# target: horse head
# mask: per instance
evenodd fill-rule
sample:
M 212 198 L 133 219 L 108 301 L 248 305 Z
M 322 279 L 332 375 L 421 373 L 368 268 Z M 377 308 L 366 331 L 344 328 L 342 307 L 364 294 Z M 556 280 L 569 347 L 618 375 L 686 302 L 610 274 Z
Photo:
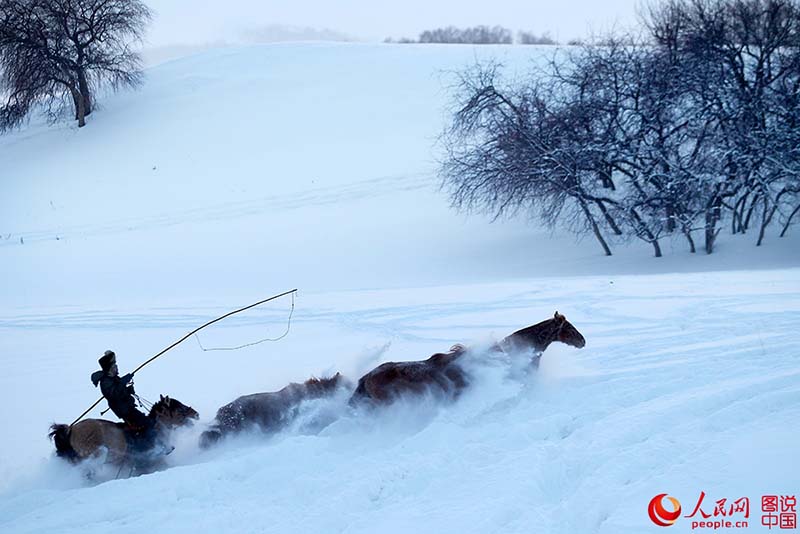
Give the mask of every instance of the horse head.
M 156 421 L 168 427 L 174 427 L 183 426 L 191 423 L 199 418 L 199 414 L 192 408 L 175 399 L 162 395 L 159 400 L 153 406 L 150 412 L 150 417 L 154 417 Z
M 583 336 L 572 324 L 568 322 L 565 316 L 556 311 L 554 315 L 554 320 L 558 326 L 557 335 L 557 340 L 568 345 L 578 348 L 583 348 L 586 342 Z
M 585 344 L 585 339 L 575 327 L 567 321 L 565 316 L 556 311 L 553 317 L 531 326 L 519 330 L 508 336 L 494 346 L 498 350 L 531 350 L 541 353 L 552 343 L 556 341 L 564 343 L 577 348 L 583 348 Z

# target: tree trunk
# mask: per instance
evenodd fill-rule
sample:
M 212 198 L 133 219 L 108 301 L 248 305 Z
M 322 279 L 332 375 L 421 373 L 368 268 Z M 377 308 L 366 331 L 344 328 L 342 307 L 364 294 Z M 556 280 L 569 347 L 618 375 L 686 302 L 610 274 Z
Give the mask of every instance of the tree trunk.
M 716 192 L 715 194 L 709 201 L 706 207 L 706 212 L 705 217 L 706 221 L 705 228 L 705 249 L 707 254 L 712 254 L 715 240 L 719 232 L 716 225 L 720 217 L 720 206 L 721 200 Z
M 659 258 L 662 257 L 662 254 L 658 240 L 659 239 L 653 239 L 652 244 L 654 248 L 654 251 L 655 257 Z
M 714 242 L 716 235 L 715 227 L 716 223 L 712 210 L 708 209 L 706 212 L 705 239 L 705 250 L 707 254 L 711 254 L 713 251 Z
M 612 190 L 616 190 L 615 185 L 612 179 L 612 167 L 609 163 L 604 170 L 600 172 L 600 176 L 602 184 L 604 188 Z
M 74 90 L 71 89 L 71 94 L 72 96 L 75 113 L 75 120 L 78 120 L 79 116 L 78 110 L 79 108 L 79 102 L 80 96 L 78 92 Z
M 761 246 L 765 233 L 766 227 L 770 224 L 775 212 L 777 211 L 777 203 L 770 211 L 768 208 L 768 200 L 765 195 L 764 202 L 764 212 L 762 216 L 762 222 L 756 246 Z
M 90 115 L 92 111 L 92 101 L 91 94 L 88 82 L 86 76 L 84 69 L 78 69 L 78 87 L 79 91 L 82 96 L 84 104 L 84 116 Z
M 688 228 L 684 228 L 683 232 L 689 243 L 690 247 L 690 252 L 692 253 L 696 253 L 696 249 L 694 241 L 691 234 L 691 230 Z
M 75 117 L 78 122 L 78 126 L 81 127 L 85 126 L 85 100 L 79 90 L 73 86 L 70 89 L 75 107 Z
M 665 213 L 667 221 L 667 232 L 671 233 L 675 231 L 676 225 L 673 206 L 669 205 L 666 208 Z
M 597 224 L 595 219 L 591 213 L 588 206 L 583 198 L 577 198 L 578 202 L 580 206 L 591 226 L 594 234 L 596 238 L 601 245 L 604 251 L 606 256 L 611 256 L 612 254 L 611 250 L 603 237 L 599 227 Z
M 645 241 L 651 243 L 654 248 L 655 257 L 662 257 L 662 254 L 658 240 L 643 221 L 634 208 L 630 208 L 630 212 L 637 224 L 640 230 L 645 237 Z
M 598 205 L 606 221 L 612 229 L 615 235 L 623 235 L 621 230 L 607 209 L 602 201 L 598 200 L 594 202 Z
M 744 217 L 744 212 L 746 205 L 746 203 L 749 193 L 745 193 L 737 202 L 734 207 L 732 218 L 731 233 L 735 234 L 740 232 L 744 233 L 743 221 Z
M 760 194 L 756 194 L 751 204 L 744 221 L 744 226 L 742 229 L 742 233 L 749 229 L 750 221 L 751 217 L 754 212 L 755 208 L 760 197 Z
M 784 237 L 791 223 L 792 218 L 800 211 L 800 205 L 798 205 L 792 212 L 788 218 L 784 226 L 780 235 L 780 237 Z

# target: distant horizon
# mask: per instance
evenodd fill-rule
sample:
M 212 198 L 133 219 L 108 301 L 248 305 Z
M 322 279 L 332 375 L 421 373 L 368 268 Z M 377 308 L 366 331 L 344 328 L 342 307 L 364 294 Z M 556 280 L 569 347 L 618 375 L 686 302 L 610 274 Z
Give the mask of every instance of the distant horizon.
M 499 0 L 490 6 L 474 1 L 459 2 L 444 0 L 433 5 L 417 0 L 391 5 L 376 5 L 365 0 L 349 0 L 346 10 L 318 0 L 305 0 L 288 5 L 274 1 L 230 0 L 222 13 L 217 3 L 208 0 L 191 2 L 187 0 L 150 0 L 145 2 L 154 10 L 154 18 L 146 37 L 145 48 L 151 49 L 180 46 L 208 46 L 254 42 L 321 40 L 365 42 L 382 42 L 387 39 L 417 39 L 422 31 L 443 27 L 501 26 L 512 31 L 515 36 L 520 31 L 541 35 L 546 34 L 558 42 L 563 43 L 616 29 L 629 29 L 637 25 L 637 10 L 641 0 L 611 0 L 601 4 L 580 0 L 567 0 L 556 5 L 546 3 Z
M 593 38 L 593 33 L 589 32 L 584 35 L 565 38 L 560 38 L 551 31 L 537 31 L 498 24 L 482 24 L 462 25 L 448 24 L 426 28 L 413 35 L 389 35 L 381 39 L 365 39 L 329 28 L 320 28 L 276 23 L 259 26 L 255 26 L 225 35 L 221 34 L 216 38 L 207 40 L 197 40 L 157 43 L 147 40 L 142 49 L 144 65 L 150 67 L 172 60 L 215 48 L 220 48 L 275 43 L 306 42 L 334 42 L 372 44 L 384 44 L 390 39 L 394 43 L 399 43 L 401 39 L 417 40 L 422 31 L 453 26 L 461 29 L 478 26 L 500 26 L 511 31 L 514 43 L 505 46 L 533 46 L 528 44 L 521 44 L 516 42 L 519 32 L 526 32 L 538 36 L 546 36 L 554 40 L 556 45 L 566 45 L 573 41 L 585 41 Z M 617 26 L 617 29 L 631 29 Z M 487 46 L 483 44 L 475 46 Z

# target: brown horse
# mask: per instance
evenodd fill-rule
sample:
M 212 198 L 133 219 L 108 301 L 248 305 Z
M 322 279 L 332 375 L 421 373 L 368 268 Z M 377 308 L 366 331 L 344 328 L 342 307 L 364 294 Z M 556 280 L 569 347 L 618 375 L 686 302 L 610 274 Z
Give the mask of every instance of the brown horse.
M 495 351 L 510 352 L 523 352 L 528 351 L 533 352 L 532 363 L 538 367 L 539 358 L 551 343 L 557 341 L 578 348 L 583 348 L 585 344 L 585 339 L 579 331 L 560 314 L 556 311 L 553 318 L 519 330 L 508 336 L 491 348 Z
M 131 468 L 146 469 L 151 459 L 147 451 L 137 450 L 142 439 L 124 424 L 102 419 L 84 419 L 71 426 L 63 424 L 53 424 L 49 435 L 54 441 L 57 455 L 75 463 L 107 453 L 106 462 L 118 466 L 130 465 Z M 199 417 L 195 410 L 175 399 L 161 396 L 159 401 L 153 405 L 148 415 L 154 422 L 156 441 L 162 441 L 171 429 L 188 424 Z
M 332 377 L 320 379 L 312 378 L 301 384 L 292 383 L 278 391 L 252 394 L 240 397 L 219 409 L 213 425 L 200 436 L 200 447 L 206 448 L 214 444 L 224 435 L 238 433 L 251 428 L 257 428 L 263 432 L 270 433 L 277 431 L 286 426 L 298 415 L 300 405 L 303 401 L 333 396 L 340 387 L 350 387 L 339 372 Z
M 427 392 L 453 399 L 468 385 L 468 377 L 457 361 L 467 352 L 466 348 L 457 344 L 447 353 L 438 353 L 423 361 L 399 362 L 388 362 L 379 366 L 362 377 L 350 401 L 350 405 L 367 404 L 389 404 L 402 395 L 411 394 L 419 394 Z M 541 354 L 550 344 L 557 341 L 579 348 L 585 347 L 585 339 L 567 319 L 556 311 L 554 317 L 513 333 L 491 347 L 490 351 L 516 352 L 531 351 L 533 365 L 538 367 L 538 361 Z

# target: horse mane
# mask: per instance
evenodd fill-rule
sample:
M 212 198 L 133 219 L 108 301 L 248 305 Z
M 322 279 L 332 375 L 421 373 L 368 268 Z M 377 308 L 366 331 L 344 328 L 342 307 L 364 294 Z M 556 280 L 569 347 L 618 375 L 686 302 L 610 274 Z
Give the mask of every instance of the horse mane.
M 151 406 L 150 411 L 149 409 L 148 415 L 149 417 L 153 417 L 155 413 L 163 407 L 165 407 L 165 403 L 166 404 L 163 400 L 159 400 Z
M 558 330 L 565 320 L 563 316 L 546 319 L 535 324 L 516 331 L 502 340 L 498 345 L 508 347 L 518 346 L 525 347 L 529 346 L 540 352 L 545 350 L 550 343 L 555 340 Z
M 530 347 L 539 352 L 543 352 L 553 341 L 560 341 L 581 348 L 585 345 L 585 338 L 565 317 L 556 311 L 553 317 L 517 331 L 508 336 L 495 346 L 499 348 L 525 348 Z M 561 337 L 565 331 L 569 339 Z
M 303 385 L 307 387 L 318 387 L 324 389 L 331 389 L 337 386 L 343 375 L 337 372 L 334 376 L 326 378 L 318 378 L 313 376 L 304 382 Z
M 79 458 L 77 453 L 70 443 L 70 426 L 63 424 L 59 424 L 53 423 L 47 436 L 54 441 L 57 456 L 68 460 L 74 462 L 78 461 Z
M 170 409 L 167 405 L 167 398 L 171 402 L 180 402 L 173 399 L 169 399 L 169 397 L 164 397 L 162 396 L 159 400 L 152 405 L 148 414 L 148 417 L 154 417 L 156 413 L 160 410 L 165 409 L 163 408 Z

